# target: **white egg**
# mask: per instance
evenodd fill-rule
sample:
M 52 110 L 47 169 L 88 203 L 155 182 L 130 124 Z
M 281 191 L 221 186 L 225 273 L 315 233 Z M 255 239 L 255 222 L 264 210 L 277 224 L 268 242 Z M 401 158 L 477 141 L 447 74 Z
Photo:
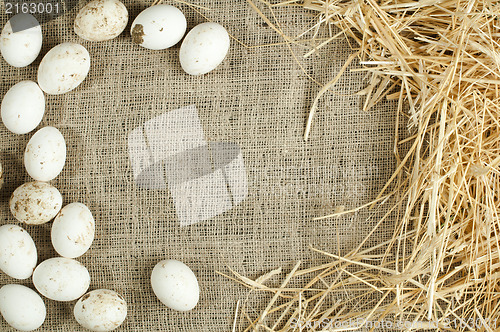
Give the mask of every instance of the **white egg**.
M 4 225 L 0 227 L 0 269 L 10 277 L 18 279 L 26 279 L 31 276 L 36 265 L 38 259 L 36 246 L 33 240 L 26 230 L 16 225 Z
M 77 15 L 74 24 L 74 29 L 76 34 L 85 40 L 94 41 L 103 41 L 113 39 L 123 32 L 128 22 L 128 12 L 123 3 L 117 0 L 93 0 L 84 6 Z
M 199 287 L 197 279 L 194 273 L 188 266 L 181 262 L 176 260 L 163 260 L 158 263 L 152 271 L 151 280 L 153 290 L 158 299 L 169 308 L 180 311 L 187 311 L 193 309 L 199 301 Z
M 15 67 L 24 67 L 29 65 L 37 58 L 42 46 L 42 35 L 41 28 L 35 17 L 29 14 L 25 14 L 21 13 L 14 16 L 8 21 L 2 31 L 0 38 L 0 51 L 6 62 Z M 23 30 L 16 27 L 24 27 L 31 27 Z M 14 27 L 17 32 L 13 32 L 12 23 Z
M 33 283 L 35 287 L 41 294 L 50 299 L 57 301 L 72 301 L 78 299 L 88 290 L 90 283 L 90 276 L 88 270 L 80 263 L 73 259 L 59 257 L 45 260 L 37 266 L 33 273 Z
M 18 330 L 25 331 L 31 331 L 37 329 L 44 323 L 46 316 L 46 307 L 41 297 L 34 291 L 26 286 L 14 284 L 8 284 L 0 288 L 0 312 L 9 325 Z
M 42 120 L 45 110 L 45 98 L 43 93 L 37 84 L 31 81 L 21 81 L 10 88 L 5 95 L 1 104 L 1 115 L 2 121 L 8 130 L 16 134 L 25 134 L 36 128 Z
M 74 316 L 78 323 L 89 330 L 102 332 L 111 331 L 120 326 L 124 321 L 127 315 L 127 305 L 122 296 L 112 290 L 98 289 L 88 293 L 79 299 L 74 308 Z
M 81 84 L 88 74 L 90 67 L 90 56 L 87 50 L 82 45 L 75 43 L 62 43 L 52 48 L 43 58 L 39 66 L 38 73 L 38 83 L 40 87 L 45 93 L 53 95 L 63 94 L 72 90 Z
M 66 145 L 65 140 L 59 130 L 51 126 L 47 126 L 39 130 L 32 136 L 27 145 L 24 155 L 24 161 L 25 167 L 29 175 L 34 179 L 38 181 L 49 181 L 57 177 L 64 167 L 66 158 Z
M 35 181 L 26 183 L 18 187 L 12 194 L 9 201 L 10 210 L 14 217 L 19 221 L 28 224 L 43 224 L 53 219 L 61 209 L 63 199 L 58 189 L 47 183 Z
M 71 258 L 75 258 L 84 254 L 90 247 L 94 239 L 95 229 L 95 223 L 91 212 L 83 203 L 71 203 L 63 208 L 55 218 L 52 226 L 51 235 L 52 244 L 58 254 L 64 257 Z
M 217 23 L 207 22 L 195 26 L 185 37 L 180 48 L 179 55 L 181 65 L 185 72 L 192 75 L 200 75 L 205 74 L 215 69 L 224 59 L 228 52 L 230 44 L 229 36 L 224 27 Z
M 186 19 L 184 15 L 180 10 L 173 6 L 164 4 L 159 4 L 148 8 L 141 12 L 132 23 L 131 30 L 132 41 L 146 48 L 154 50 L 159 50 L 168 48 L 176 44 L 181 40 L 185 33 L 187 25 Z

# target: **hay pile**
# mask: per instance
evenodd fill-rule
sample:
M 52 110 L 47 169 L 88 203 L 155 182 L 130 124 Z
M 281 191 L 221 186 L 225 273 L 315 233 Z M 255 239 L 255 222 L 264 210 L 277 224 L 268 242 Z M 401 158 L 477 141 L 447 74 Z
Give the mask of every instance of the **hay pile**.
M 398 162 L 397 169 L 380 194 L 377 202 L 391 196 L 398 201 L 386 214 L 401 208 L 402 217 L 394 229 L 393 239 L 370 249 L 360 246 L 343 257 L 323 252 L 333 260 L 323 266 L 301 270 L 300 263 L 283 279 L 281 288 L 268 288 L 264 282 L 271 276 L 281 274 L 279 269 L 254 281 L 235 273 L 236 279 L 254 291 L 270 292 L 274 294 L 266 309 L 255 317 L 243 311 L 238 314 L 248 321 L 248 330 L 289 330 L 319 331 L 323 329 L 352 330 L 361 327 L 376 328 L 375 322 L 404 322 L 407 329 L 436 328 L 455 330 L 495 330 L 500 324 L 500 257 L 499 249 L 500 225 L 500 3 L 489 1 L 445 1 L 439 0 L 411 1 L 356 1 L 294 0 L 276 4 L 265 3 L 271 11 L 275 6 L 292 5 L 317 12 L 319 25 L 336 26 L 342 34 L 357 42 L 349 62 L 357 58 L 370 77 L 370 83 L 361 93 L 367 97 L 363 108 L 368 109 L 384 98 L 398 101 L 398 121 L 407 121 L 412 135 L 401 141 L 397 132 L 394 152 Z M 341 71 L 320 91 L 311 111 L 305 135 L 306 139 L 320 98 L 340 77 Z M 312 52 L 338 37 L 333 31 L 330 38 L 317 44 Z M 400 146 L 410 142 L 410 149 L 400 156 Z M 274 29 L 281 33 L 279 26 L 264 18 Z M 294 280 L 301 280 L 301 287 L 292 287 Z M 350 297 L 336 296 L 347 291 Z M 331 218 L 347 211 L 323 217 Z M 284 36 L 291 43 L 291 37 Z

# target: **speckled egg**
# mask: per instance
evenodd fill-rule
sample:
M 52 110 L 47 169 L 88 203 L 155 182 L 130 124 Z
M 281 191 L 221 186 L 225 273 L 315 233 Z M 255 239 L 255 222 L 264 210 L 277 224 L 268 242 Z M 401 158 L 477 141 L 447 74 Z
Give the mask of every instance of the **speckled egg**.
M 173 6 L 164 4 L 159 4 L 148 8 L 142 11 L 134 20 L 131 27 L 131 31 L 132 41 L 137 44 L 148 49 L 159 50 L 168 48 L 176 44 L 181 40 L 185 33 L 187 25 L 186 19 L 184 15 L 180 10 Z
M 6 62 L 15 67 L 24 67 L 29 65 L 37 58 L 42 46 L 42 32 L 39 24 L 35 17 L 30 14 L 21 13 L 11 17 L 4 27 L 0 36 L 0 51 Z M 18 31 L 13 32 L 13 27 L 31 27 L 27 29 L 14 28 Z
M 84 6 L 77 15 L 74 24 L 74 29 L 76 34 L 82 38 L 89 41 L 103 41 L 113 39 L 122 33 L 126 26 L 128 21 L 128 12 L 123 3 L 117 0 L 93 0 Z
M 89 249 L 94 239 L 95 229 L 95 223 L 91 212 L 88 207 L 81 203 L 72 203 L 63 207 L 54 220 L 51 232 L 51 237 L 52 243 L 57 253 L 63 257 L 74 258 L 81 256 Z
M 82 264 L 77 261 L 72 259 L 59 257 L 48 259 L 39 264 L 34 271 L 32 280 L 35 287 L 43 296 L 56 301 L 72 301 L 78 299 L 88 290 L 90 283 L 90 276 L 88 271 Z
M 64 137 L 59 130 L 51 126 L 47 126 L 37 131 L 30 139 L 25 150 L 24 157 L 24 161 L 25 167 L 29 175 L 34 179 L 38 181 L 49 181 L 57 177 L 64 167 L 66 159 L 66 145 Z
M 26 183 L 18 187 L 12 194 L 9 201 L 9 205 L 11 212 L 16 219 L 27 224 L 43 224 L 53 219 L 60 210 L 62 206 L 63 199 L 58 189 L 47 183 L 36 181 Z
M 111 331 L 120 326 L 124 321 L 127 315 L 127 305 L 122 296 L 111 290 L 103 289 L 99 289 L 90 292 L 81 297 L 76 304 L 74 308 L 74 316 L 78 323 L 87 329 L 100 332 Z
M 26 286 L 14 284 L 8 284 L 0 288 L 0 312 L 8 324 L 14 328 L 21 331 L 32 331 L 39 328 L 44 323 L 46 316 L 46 309 L 45 304 L 40 296 L 34 291 Z
M 85 80 L 90 68 L 90 56 L 87 50 L 82 45 L 75 43 L 62 43 L 49 50 L 40 63 L 38 70 L 38 83 L 41 89 L 47 94 L 56 95 L 66 93 L 78 87 Z
M 38 84 L 32 81 L 21 81 L 10 88 L 5 95 L 1 104 L 1 115 L 2 121 L 8 130 L 16 134 L 25 134 L 35 129 L 40 123 L 43 117 L 45 110 L 45 97 Z
M 197 279 L 194 273 L 188 266 L 181 262 L 176 260 L 162 260 L 153 269 L 151 277 L 152 289 L 159 300 L 169 308 L 180 311 L 189 311 L 195 307 L 199 300 L 199 287 Z
M 38 259 L 36 246 L 33 240 L 26 230 L 16 225 L 4 225 L 0 227 L 0 269 L 9 276 L 16 279 L 26 279 L 31 276 L 36 265 Z
M 215 69 L 224 59 L 229 51 L 230 41 L 229 36 L 224 27 L 219 24 L 210 22 L 197 25 L 187 34 L 182 43 L 179 53 L 180 63 L 185 72 L 192 75 L 203 75 Z

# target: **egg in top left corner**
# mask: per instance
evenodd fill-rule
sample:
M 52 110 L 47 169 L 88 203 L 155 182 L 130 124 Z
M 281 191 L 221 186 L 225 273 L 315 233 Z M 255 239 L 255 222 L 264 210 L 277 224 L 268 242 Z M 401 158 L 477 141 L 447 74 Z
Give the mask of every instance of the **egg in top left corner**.
M 21 13 L 11 17 L 2 30 L 0 37 L 0 52 L 7 63 L 15 67 L 25 67 L 32 63 L 39 55 L 42 45 L 42 32 L 40 24 L 34 16 L 30 14 Z

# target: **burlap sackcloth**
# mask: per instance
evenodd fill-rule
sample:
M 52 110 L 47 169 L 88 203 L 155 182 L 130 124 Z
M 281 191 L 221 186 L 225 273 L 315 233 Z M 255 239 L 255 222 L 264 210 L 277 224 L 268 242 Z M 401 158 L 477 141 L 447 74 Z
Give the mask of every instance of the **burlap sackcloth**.
M 78 260 L 88 268 L 92 279 L 90 289 L 107 288 L 122 293 L 128 304 L 128 317 L 119 331 L 231 331 L 237 299 L 246 300 L 247 289 L 219 275 L 215 271 L 228 272 L 227 265 L 251 279 L 280 266 L 287 272 L 299 258 L 306 265 L 324 262 L 327 258 L 310 253 L 308 243 L 327 251 L 344 253 L 359 243 L 377 221 L 378 212 L 364 210 L 335 219 L 315 221 L 311 218 L 331 213 L 337 205 L 352 209 L 373 199 L 394 170 L 393 144 L 395 119 L 394 104 L 381 104 L 368 113 L 361 110 L 363 99 L 353 94 L 363 88 L 363 74 L 350 72 L 322 99 L 308 143 L 303 141 L 304 123 L 313 99 L 320 88 L 305 73 L 324 83 L 332 79 L 352 51 L 343 37 L 307 59 L 301 58 L 308 48 L 292 45 L 299 64 L 277 33 L 271 29 L 245 1 L 190 1 L 211 10 L 199 10 L 209 19 L 222 24 L 246 46 L 232 39 L 229 55 L 216 70 L 204 76 L 189 76 L 182 71 L 178 57 L 179 45 L 163 51 L 151 51 L 133 44 L 129 35 L 131 20 L 152 3 L 148 1 L 124 1 L 130 16 L 128 28 L 118 38 L 105 42 L 86 42 L 72 32 L 76 9 L 42 26 L 44 39 L 41 55 L 29 67 L 18 69 L 1 60 L 1 95 L 20 80 L 36 80 L 38 64 L 47 50 L 62 42 L 80 42 L 91 53 L 91 67 L 88 77 L 76 90 L 57 96 L 46 95 L 46 112 L 41 126 L 52 125 L 60 129 L 67 141 L 68 154 L 65 169 L 52 183 L 63 193 L 64 205 L 77 200 L 89 206 L 96 220 L 96 238 L 90 250 Z M 248 197 L 244 202 L 215 218 L 185 227 L 179 226 L 169 190 L 138 189 L 133 179 L 127 148 L 127 137 L 132 130 L 158 115 L 188 105 L 197 105 L 206 140 L 237 143 L 242 151 L 248 179 Z M 189 265 L 198 277 L 201 290 L 200 302 L 193 311 L 181 313 L 168 309 L 156 299 L 150 285 L 150 273 L 156 262 L 166 258 L 178 259 Z M 8 200 L 14 188 L 30 180 L 23 166 L 23 149 L 33 133 L 17 136 L 1 125 L 1 159 L 5 173 L 5 184 L 1 191 L 1 224 L 17 223 L 9 211 Z M 82 331 L 72 315 L 74 302 L 64 303 L 45 299 L 48 316 L 40 331 Z M 275 13 L 286 34 L 296 35 L 316 21 L 315 14 L 300 9 L 278 8 Z M 49 223 L 41 226 L 24 226 L 33 237 L 39 252 L 39 262 L 57 255 L 51 246 Z M 189 29 L 206 19 L 187 5 L 166 1 L 179 7 L 186 15 Z M 256 313 L 265 306 L 270 294 L 255 297 L 248 312 Z M 374 243 L 389 238 L 392 226 L 390 221 L 374 235 Z M 30 279 L 20 282 L 0 273 L 0 284 L 19 283 L 33 287 Z M 0 319 L 0 331 L 12 331 L 5 321 Z M 5 24 L 7 15 L 1 14 L 1 25 Z

